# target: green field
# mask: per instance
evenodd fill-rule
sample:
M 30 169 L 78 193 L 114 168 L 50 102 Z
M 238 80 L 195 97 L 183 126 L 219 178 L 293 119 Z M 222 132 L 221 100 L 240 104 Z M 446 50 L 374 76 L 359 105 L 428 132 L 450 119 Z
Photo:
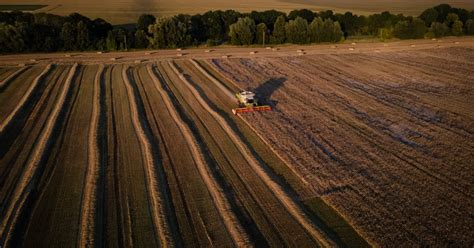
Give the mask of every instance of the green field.
M 0 11 L 34 11 L 45 7 L 48 5 L 31 5 L 15 4 L 9 5 L 11 4 L 0 4 Z

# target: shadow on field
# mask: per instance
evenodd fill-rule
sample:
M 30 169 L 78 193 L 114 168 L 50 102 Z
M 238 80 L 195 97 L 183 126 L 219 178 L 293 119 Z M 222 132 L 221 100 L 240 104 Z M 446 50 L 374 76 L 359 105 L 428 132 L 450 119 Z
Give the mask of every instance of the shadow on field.
M 270 104 L 275 107 L 278 103 L 277 101 L 271 101 L 270 99 L 274 92 L 284 85 L 284 81 L 285 83 L 287 79 L 283 77 L 279 77 L 281 78 L 272 78 L 267 80 L 256 88 L 255 91 L 262 104 Z

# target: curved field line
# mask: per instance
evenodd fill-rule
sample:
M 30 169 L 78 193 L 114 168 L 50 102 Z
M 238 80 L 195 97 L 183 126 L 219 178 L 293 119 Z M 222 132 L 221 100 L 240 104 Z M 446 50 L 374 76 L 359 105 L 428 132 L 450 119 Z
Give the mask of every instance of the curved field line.
M 325 247 L 335 247 L 336 243 L 331 240 L 326 234 L 312 223 L 298 204 L 291 199 L 285 192 L 283 188 L 269 176 L 254 157 L 253 157 L 248 149 L 232 128 L 227 124 L 224 118 L 211 108 L 205 100 L 201 97 L 199 93 L 185 77 L 177 69 L 173 62 L 169 61 L 168 63 L 174 71 L 188 88 L 206 111 L 210 113 L 228 135 L 244 157 L 267 186 L 272 190 L 274 194 L 285 207 L 288 211 L 307 231 L 313 237 Z
M 24 71 L 29 68 L 28 66 L 24 66 L 13 73 L 6 78 L 1 82 L 0 83 L 0 89 L 1 89 L 5 87 L 17 76 Z
M 94 81 L 93 94 L 93 101 L 92 105 L 93 107 L 88 136 L 88 164 L 82 201 L 81 221 L 79 233 L 79 238 L 78 247 L 91 247 L 94 245 L 95 215 L 96 192 L 97 188 L 97 183 L 99 175 L 99 169 L 100 165 L 99 158 L 99 147 L 97 138 L 100 113 L 100 82 L 104 69 L 104 65 L 100 64 Z
M 266 139 L 247 121 L 240 115 L 236 115 L 260 138 L 260 139 L 289 169 L 295 174 L 308 189 L 313 190 L 309 182 L 296 171 L 293 166 L 290 166 L 290 163 L 280 155 Z M 231 96 L 231 100 L 235 100 L 235 96 L 225 87 L 223 86 L 221 82 L 211 75 L 200 65 L 193 59 L 190 59 L 193 65 L 205 76 L 212 82 L 222 90 L 227 96 Z M 242 89 L 237 85 L 231 81 L 237 88 Z M 228 78 L 223 75 L 220 75 L 225 78 L 229 80 Z
M 50 70 L 52 66 L 53 65 L 49 64 L 48 65 L 39 76 L 35 78 L 35 79 L 28 89 L 26 93 L 24 95 L 20 100 L 13 111 L 0 123 L 0 133 L 2 133 L 7 125 L 11 122 L 17 113 L 24 105 L 30 97 L 35 89 L 36 89 L 39 83 L 43 78 Z
M 212 176 L 212 173 L 206 165 L 204 161 L 203 155 L 190 129 L 180 117 L 165 89 L 164 89 L 159 80 L 153 72 L 152 65 L 148 65 L 147 68 L 148 72 L 154 83 L 154 85 L 162 97 L 168 111 L 179 128 L 187 142 L 189 148 L 192 153 L 199 172 L 210 193 L 227 229 L 238 247 L 246 246 L 244 247 L 252 246 L 251 241 L 231 209 L 231 207 L 225 196 L 223 191 Z
M 155 173 L 154 165 L 155 165 L 151 144 L 147 137 L 143 128 L 140 123 L 140 117 L 138 112 L 137 99 L 135 98 L 134 91 L 128 77 L 127 72 L 129 66 L 123 66 L 122 75 L 128 94 L 133 126 L 134 126 L 135 132 L 139 139 L 144 159 L 146 170 L 148 193 L 151 199 L 151 209 L 156 232 L 159 236 L 162 247 L 168 247 L 173 246 L 173 242 L 171 238 L 169 226 L 166 220 L 166 214 L 160 198 L 160 193 L 156 190 L 158 187 L 157 176 Z
M 193 64 L 195 68 L 196 68 L 212 82 L 231 100 L 236 100 L 236 99 L 235 95 L 226 88 L 216 79 L 212 76 L 193 59 L 188 60 Z
M 54 127 L 57 122 L 57 119 L 66 100 L 67 95 L 70 88 L 73 77 L 77 71 L 78 64 L 76 63 L 70 70 L 68 76 L 54 108 L 50 115 L 44 128 L 40 135 L 39 139 L 33 150 L 20 179 L 13 192 L 11 201 L 5 215 L 3 216 L 0 225 L 0 237 L 4 237 L 5 243 L 7 242 L 12 232 L 17 220 L 20 211 L 18 211 L 26 200 L 30 191 L 33 190 L 33 178 L 37 168 L 39 165 L 46 149 L 48 141 L 51 139 L 51 135 Z M 43 75 L 52 67 L 49 65 L 47 69 L 42 74 Z M 38 82 L 41 77 L 41 75 L 34 81 Z

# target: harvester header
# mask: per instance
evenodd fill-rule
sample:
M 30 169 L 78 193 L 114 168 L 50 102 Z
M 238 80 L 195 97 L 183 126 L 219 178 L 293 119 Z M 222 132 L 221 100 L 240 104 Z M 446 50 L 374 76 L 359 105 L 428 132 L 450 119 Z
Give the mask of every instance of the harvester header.
M 239 107 L 239 108 L 232 109 L 233 114 L 236 115 L 242 113 L 254 112 L 259 111 L 270 111 L 272 110 L 270 106 L 266 105 L 261 105 L 258 99 L 254 93 L 250 91 L 244 91 L 246 90 L 236 93 L 236 96 L 237 100 Z

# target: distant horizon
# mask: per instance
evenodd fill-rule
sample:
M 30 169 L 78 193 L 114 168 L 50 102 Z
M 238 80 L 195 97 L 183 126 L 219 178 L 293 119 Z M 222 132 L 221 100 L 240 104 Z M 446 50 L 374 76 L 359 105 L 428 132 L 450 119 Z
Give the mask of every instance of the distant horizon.
M 269 10 L 273 9 L 287 13 L 296 9 L 308 9 L 313 11 L 332 10 L 337 13 L 343 13 L 349 11 L 355 14 L 362 15 L 368 15 L 388 11 L 395 14 L 401 14 L 416 16 L 420 14 L 425 9 L 439 4 L 446 3 L 457 8 L 464 8 L 470 10 L 474 10 L 474 1 L 460 0 L 451 1 L 433 0 L 414 1 L 400 0 L 395 2 L 386 0 L 376 1 L 367 0 L 360 2 L 355 2 L 347 0 L 329 1 L 331 0 L 259 0 L 255 1 L 247 0 L 239 0 L 238 4 L 233 4 L 211 0 L 198 1 L 178 0 L 168 0 L 160 1 L 159 5 L 157 1 L 139 0 L 140 1 L 126 0 L 114 4 L 112 0 L 105 0 L 101 3 L 91 0 L 85 0 L 78 3 L 72 0 L 44 0 L 40 1 L 30 0 L 0 0 L 0 4 L 25 5 L 33 4 L 44 5 L 48 5 L 33 12 L 43 12 L 61 15 L 65 16 L 74 13 L 79 13 L 92 19 L 97 18 L 101 18 L 113 24 L 125 24 L 134 23 L 141 14 L 151 14 L 157 16 L 169 16 L 179 14 L 197 14 L 212 10 L 226 10 L 230 9 L 242 12 Z

